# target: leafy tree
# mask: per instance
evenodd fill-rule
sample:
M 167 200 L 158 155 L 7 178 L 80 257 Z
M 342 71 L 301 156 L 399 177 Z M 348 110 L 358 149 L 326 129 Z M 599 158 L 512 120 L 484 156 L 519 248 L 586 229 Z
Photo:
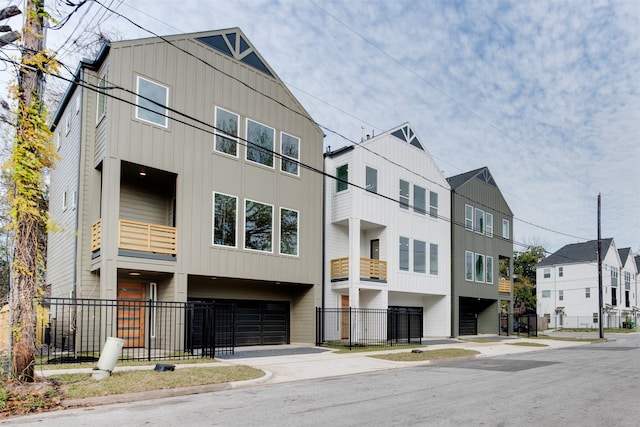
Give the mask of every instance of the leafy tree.
M 514 312 L 519 314 L 536 313 L 536 265 L 545 258 L 545 250 L 543 246 L 539 245 L 529 245 L 526 250 L 520 252 L 516 252 L 514 256 Z

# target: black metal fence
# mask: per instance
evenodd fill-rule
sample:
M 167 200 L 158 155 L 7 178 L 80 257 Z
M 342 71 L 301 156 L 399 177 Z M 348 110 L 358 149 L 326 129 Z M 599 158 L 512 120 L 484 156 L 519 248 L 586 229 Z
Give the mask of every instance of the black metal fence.
M 516 316 L 514 316 L 510 326 L 509 321 L 509 314 L 500 314 L 499 322 L 500 324 L 500 335 L 515 335 L 538 336 L 538 319 L 536 314 L 531 314 Z
M 107 337 L 117 337 L 123 339 L 123 347 L 119 360 L 147 360 L 180 359 L 207 357 L 234 353 L 234 310 L 232 305 L 212 302 L 174 302 L 62 298 L 43 298 L 38 301 L 38 312 L 36 328 L 40 363 L 46 364 L 97 361 Z
M 343 346 L 351 349 L 355 347 L 390 347 L 400 344 L 421 344 L 423 333 L 423 313 L 421 308 L 398 308 L 378 309 L 350 308 L 316 308 L 316 346 L 324 345 Z

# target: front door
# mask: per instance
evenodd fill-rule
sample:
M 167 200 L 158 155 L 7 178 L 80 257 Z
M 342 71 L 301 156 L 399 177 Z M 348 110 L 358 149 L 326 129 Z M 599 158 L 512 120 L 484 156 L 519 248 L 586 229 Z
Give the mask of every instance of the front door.
M 349 311 L 349 295 L 341 295 L 341 339 L 348 339 L 349 337 L 350 314 Z
M 379 255 L 380 249 L 380 241 L 379 239 L 375 239 L 370 241 L 370 255 L 371 259 L 378 260 L 380 259 Z
M 118 282 L 117 301 L 117 336 L 124 339 L 124 347 L 143 347 L 145 334 L 144 327 L 146 284 L 135 282 Z

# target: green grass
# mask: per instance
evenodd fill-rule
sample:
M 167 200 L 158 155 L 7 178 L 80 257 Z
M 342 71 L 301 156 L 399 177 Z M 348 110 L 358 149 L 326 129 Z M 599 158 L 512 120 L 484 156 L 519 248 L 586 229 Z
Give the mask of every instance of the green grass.
M 498 339 L 486 338 L 488 339 L 478 338 L 458 338 L 462 341 L 465 342 L 484 343 L 499 342 L 503 340 Z
M 548 347 L 548 345 L 547 344 L 528 342 L 515 342 L 513 343 L 506 343 L 509 345 L 520 346 L 539 347 Z
M 375 358 L 392 361 L 411 362 L 445 359 L 474 356 L 481 353 L 474 350 L 446 348 L 445 349 L 429 350 L 418 353 L 409 352 L 393 353 L 388 353 L 368 356 Z
M 608 340 L 606 338 L 602 339 L 598 338 L 587 338 L 569 337 L 553 336 L 541 335 L 536 336 L 532 336 L 527 339 L 533 339 L 556 340 L 561 341 L 584 342 L 604 342 Z
M 420 348 L 425 346 L 418 344 L 399 344 L 391 346 L 387 345 L 367 345 L 355 344 L 350 348 L 340 341 L 330 341 L 323 347 L 327 347 L 336 351 L 334 352 L 339 354 L 344 353 L 363 352 L 380 351 L 402 349 L 407 349 Z

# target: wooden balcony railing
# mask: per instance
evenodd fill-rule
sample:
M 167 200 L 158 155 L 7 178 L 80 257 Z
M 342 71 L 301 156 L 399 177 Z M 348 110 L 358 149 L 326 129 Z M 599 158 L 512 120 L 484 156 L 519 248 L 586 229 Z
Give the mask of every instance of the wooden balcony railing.
M 501 279 L 500 281 L 499 279 L 499 292 L 502 293 L 511 293 L 511 284 L 510 280 L 505 280 Z
M 128 220 L 120 219 L 118 233 L 118 248 L 121 249 L 156 253 L 166 255 L 177 255 L 177 231 L 175 227 L 164 226 Z M 101 245 L 101 219 L 92 224 L 91 247 L 92 252 L 99 250 Z
M 383 280 L 387 280 L 387 262 L 385 261 L 364 258 L 360 258 L 360 278 L 366 278 Z M 342 257 L 344 258 L 332 259 L 330 265 L 331 279 L 344 279 L 349 278 L 349 257 Z
M 132 250 L 171 255 L 177 255 L 177 229 L 172 227 L 121 219 L 119 221 L 118 246 L 121 249 Z

